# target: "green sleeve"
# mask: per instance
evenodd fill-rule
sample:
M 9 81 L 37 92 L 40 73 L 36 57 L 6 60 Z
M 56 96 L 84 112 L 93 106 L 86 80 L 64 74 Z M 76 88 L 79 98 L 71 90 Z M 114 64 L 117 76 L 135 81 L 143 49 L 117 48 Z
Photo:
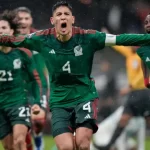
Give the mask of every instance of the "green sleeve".
M 143 47 L 141 47 L 137 49 L 136 52 L 138 56 L 142 59 L 143 53 Z
M 89 41 L 90 40 L 91 43 L 93 48 L 94 48 L 95 51 L 102 49 L 105 47 L 105 43 L 106 33 L 99 32 L 95 30 L 88 30 L 90 31 L 86 31 L 90 33 L 88 35 L 90 39 L 87 39 Z
M 47 68 L 45 62 L 43 58 L 38 52 L 34 51 L 33 52 L 33 56 L 36 66 L 38 72 L 42 83 L 42 99 L 41 104 L 43 108 L 47 108 L 47 104 L 49 93 L 49 78 Z
M 15 36 L 1 35 L 0 38 L 0 45 L 2 46 L 17 47 L 24 47 L 30 49 L 32 51 L 34 49 L 36 49 L 36 51 L 40 52 L 42 47 L 42 42 L 41 42 L 42 40 L 41 35 L 37 34 L 39 32 L 35 32 L 37 33 L 33 33 L 25 36 Z
M 27 54 L 24 54 L 25 64 L 25 69 L 29 76 L 30 80 L 32 83 L 32 91 L 34 98 L 35 102 L 34 100 L 34 104 L 37 104 L 41 106 L 42 92 L 42 86 L 40 78 L 35 65 L 35 62 L 34 62 L 32 53 L 31 52 Z
M 101 46 L 112 46 L 116 45 L 131 46 L 145 46 L 150 45 L 150 34 L 121 34 L 119 35 L 107 34 L 99 32 L 96 32 L 95 37 L 93 42 L 96 46 L 97 50 L 99 47 L 99 49 L 103 47 Z
M 133 46 L 137 46 L 150 45 L 150 34 L 122 34 L 117 36 L 116 37 L 116 45 Z

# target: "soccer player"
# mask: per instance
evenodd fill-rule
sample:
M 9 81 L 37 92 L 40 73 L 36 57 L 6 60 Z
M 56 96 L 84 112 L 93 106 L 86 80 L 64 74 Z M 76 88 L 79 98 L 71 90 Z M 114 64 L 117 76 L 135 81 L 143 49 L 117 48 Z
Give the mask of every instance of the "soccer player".
M 34 82 L 33 87 L 34 85 L 33 90 L 35 99 L 34 104 L 32 107 L 32 114 L 36 114 L 40 112 L 40 106 L 39 108 L 40 103 L 41 83 L 39 76 L 35 68 L 34 62 L 32 58 L 32 54 L 28 49 L 22 48 L 16 48 L 12 49 L 11 47 L 0 46 L 0 64 L 1 62 L 0 69 L 0 106 L 1 104 L 0 111 L 0 139 L 4 148 L 4 149 L 9 150 L 13 149 L 18 150 L 26 150 L 26 146 L 25 139 L 27 133 L 30 128 L 31 125 L 30 120 L 30 108 L 27 102 L 27 98 L 25 88 L 23 70 L 25 70 L 29 75 L 32 83 L 33 82 Z M 16 26 L 17 25 L 13 24 L 11 16 L 9 12 L 5 11 L 4 13 L 0 15 L 0 35 L 4 34 L 13 35 L 15 28 L 16 30 Z
M 32 50 L 35 50 L 42 54 L 46 61 L 47 67 L 49 72 L 50 80 L 50 106 L 52 114 L 52 125 L 53 135 L 58 149 L 60 150 L 64 149 L 73 150 L 74 146 L 73 133 L 76 132 L 75 140 L 77 149 L 89 150 L 90 146 L 90 142 L 93 132 L 94 134 L 97 130 L 96 120 L 97 116 L 97 105 L 98 95 L 93 80 L 91 80 L 90 73 L 91 75 L 92 62 L 95 52 L 102 49 L 106 46 L 119 45 L 129 46 L 140 45 L 150 45 L 150 35 L 131 34 L 112 35 L 92 30 L 85 30 L 78 27 L 73 27 L 74 21 L 75 23 L 75 18 L 72 14 L 72 9 L 71 5 L 64 1 L 59 1 L 54 5 L 52 9 L 52 13 L 51 22 L 54 27 L 31 34 L 27 36 L 23 36 L 17 37 L 4 35 L 0 36 L 0 45 L 7 46 L 17 47 L 19 46 L 28 48 Z
M 37 70 L 39 74 L 40 78 L 42 82 L 43 94 L 44 92 L 43 99 L 43 108 L 45 108 L 46 109 L 41 109 L 40 113 L 37 115 L 32 114 L 31 116 L 32 120 L 32 126 L 34 139 L 36 150 L 42 150 L 44 147 L 42 131 L 45 124 L 46 118 L 46 113 L 48 105 L 47 99 L 49 99 L 46 97 L 49 97 L 49 88 L 48 77 L 49 79 L 47 68 L 45 64 L 45 62 L 43 58 L 38 52 L 34 51 L 33 52 L 33 58 L 35 62 Z M 24 7 L 19 7 L 14 10 L 15 18 L 16 19 L 14 19 L 17 24 L 19 24 L 18 28 L 16 29 L 18 34 L 26 35 L 36 31 L 32 26 L 33 19 L 31 13 L 31 12 L 28 8 Z M 28 135 L 26 141 L 28 144 L 28 150 L 31 150 L 31 145 L 32 147 L 31 141 L 31 137 L 28 137 L 31 135 Z M 29 93 L 32 93 L 29 91 L 32 91 L 32 87 L 30 83 L 28 86 Z M 33 95 L 29 94 L 29 103 L 32 103 L 32 96 Z

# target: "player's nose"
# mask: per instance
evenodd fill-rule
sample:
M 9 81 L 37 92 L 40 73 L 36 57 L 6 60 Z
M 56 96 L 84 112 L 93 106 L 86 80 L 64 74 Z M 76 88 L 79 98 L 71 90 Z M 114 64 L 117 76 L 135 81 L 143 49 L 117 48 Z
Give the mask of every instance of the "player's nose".
M 65 20 L 66 18 L 65 14 L 62 14 L 61 17 L 62 20 Z
M 19 22 L 19 23 L 23 25 L 27 24 L 26 23 L 26 20 L 24 19 Z

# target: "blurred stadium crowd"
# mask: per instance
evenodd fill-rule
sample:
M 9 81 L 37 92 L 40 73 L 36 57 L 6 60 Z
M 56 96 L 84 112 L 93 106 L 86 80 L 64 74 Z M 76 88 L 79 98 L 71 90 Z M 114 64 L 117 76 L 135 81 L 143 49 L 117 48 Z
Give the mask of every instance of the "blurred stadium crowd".
M 70 0 L 70 1 L 74 8 L 74 13 L 76 16 L 76 26 L 80 25 L 81 27 L 88 28 L 93 28 L 98 30 L 102 27 L 105 26 L 109 28 L 113 33 L 130 32 L 143 32 L 142 26 L 142 22 L 147 13 L 149 13 L 150 2 L 147 0 L 132 0 L 128 1 L 124 0 L 110 0 L 112 1 L 106 0 Z M 27 8 L 31 9 L 34 20 L 34 24 L 36 28 L 41 29 L 49 27 L 50 25 L 48 21 L 51 14 L 51 6 L 57 1 L 55 0 L 43 0 L 45 1 L 37 0 L 28 1 L 30 0 L 23 1 L 11 0 L 1 0 L 0 9 L 1 12 L 6 9 L 13 9 L 17 7 L 24 6 L 29 7 Z M 83 23 L 83 19 L 84 17 L 84 21 Z

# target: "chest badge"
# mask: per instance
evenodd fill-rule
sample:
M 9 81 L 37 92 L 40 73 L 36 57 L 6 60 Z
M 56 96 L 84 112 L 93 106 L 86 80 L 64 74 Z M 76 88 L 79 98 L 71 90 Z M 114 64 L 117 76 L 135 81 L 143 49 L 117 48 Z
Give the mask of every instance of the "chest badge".
M 14 69 L 18 69 L 21 68 L 21 60 L 19 59 L 15 59 L 13 62 Z
M 74 50 L 75 56 L 79 56 L 83 55 L 83 51 L 82 53 L 83 50 L 81 46 L 82 45 L 77 45 L 79 46 L 74 47 Z

